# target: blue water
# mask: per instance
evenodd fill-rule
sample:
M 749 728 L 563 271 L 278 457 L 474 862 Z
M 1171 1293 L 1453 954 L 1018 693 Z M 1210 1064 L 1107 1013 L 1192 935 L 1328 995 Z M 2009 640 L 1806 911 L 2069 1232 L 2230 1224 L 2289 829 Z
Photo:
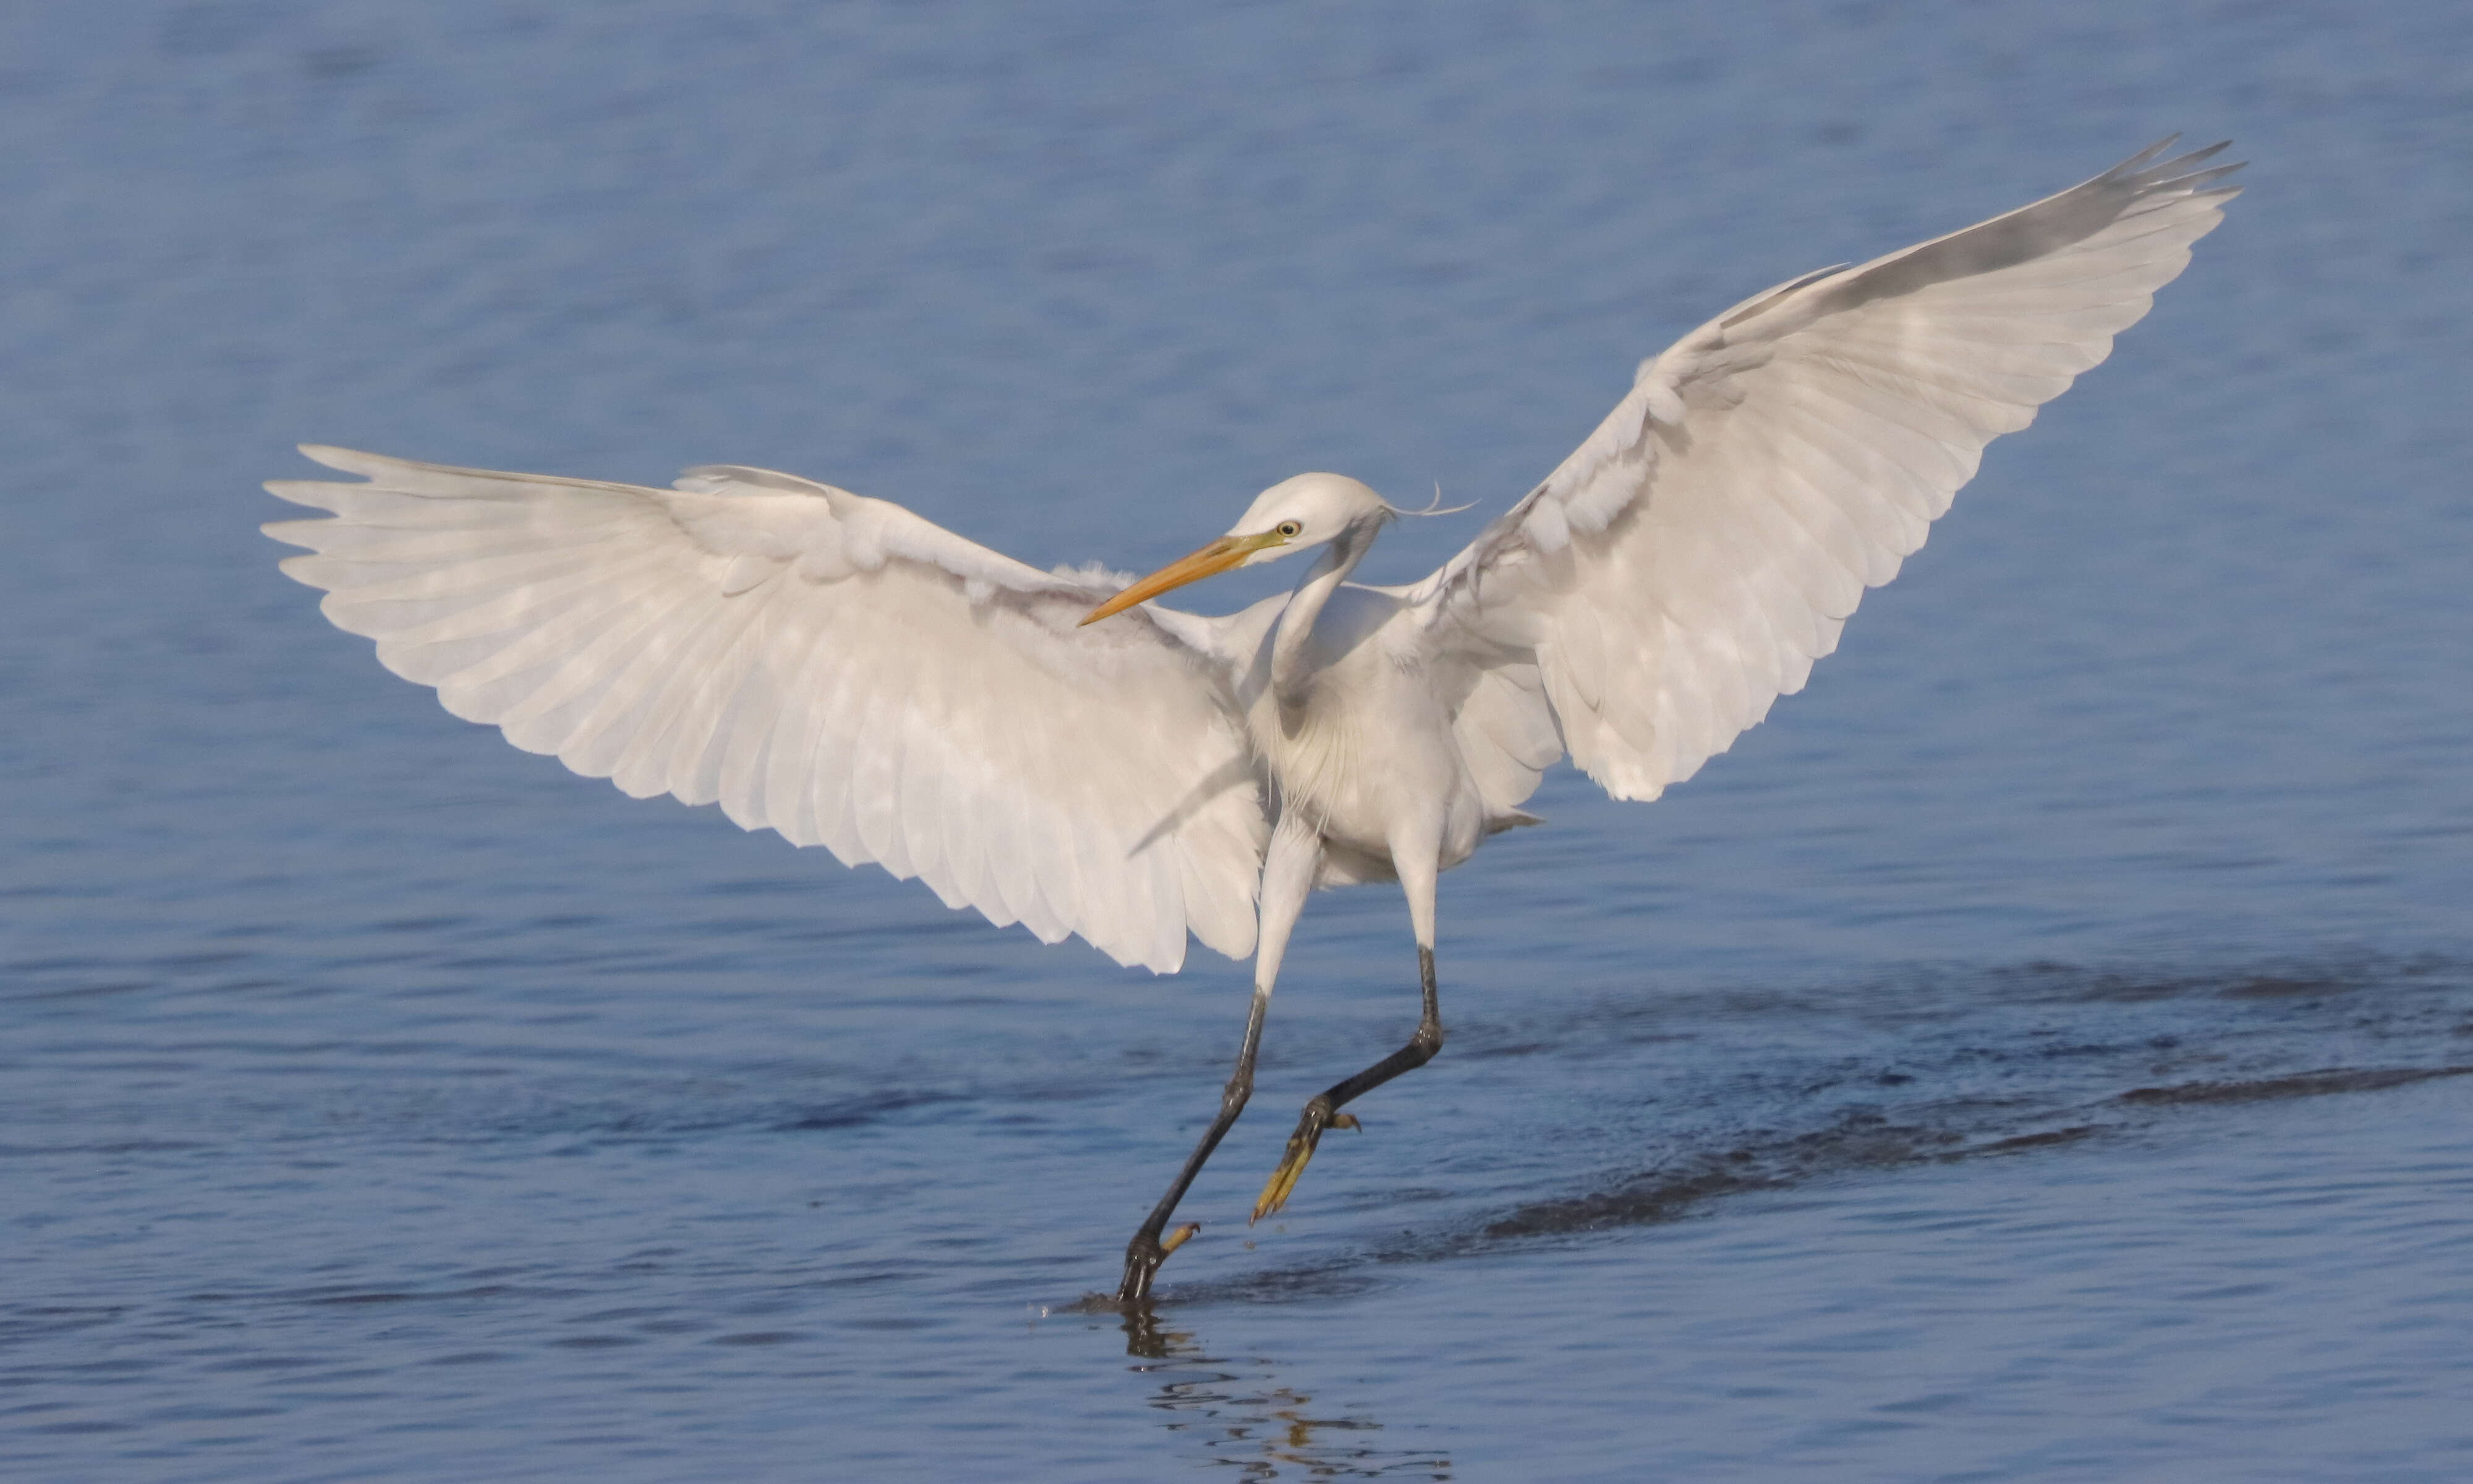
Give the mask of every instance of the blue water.
M 32 1479 L 2023 1479 L 2458 1480 L 2473 1467 L 2473 449 L 2462 370 L 2473 357 L 2473 21 L 2458 7 L 1565 7 L 1139 8 L 206 4 L 23 8 L 0 32 L 0 430 L 12 471 L 0 552 L 0 1472 Z M 1444 1056 L 1366 1100 L 1277 1224 L 1242 1223 L 1299 1100 L 1398 1042 L 1415 1017 L 1405 915 L 1387 888 L 1318 898 L 1287 960 L 1255 1106 L 1188 1201 L 1206 1232 L 1172 1260 L 1148 1321 L 1084 1304 L 1211 1110 L 1243 1017 L 1244 969 L 1202 953 L 1168 980 L 945 911 L 928 894 L 667 802 L 633 802 L 446 716 L 276 572 L 259 479 L 303 475 L 294 441 L 646 482 L 709 460 L 782 467 L 896 500 L 1021 558 L 1144 568 L 1191 547 L 1273 479 L 1317 467 L 1482 508 L 1386 535 L 1374 580 L 1423 573 L 1564 454 L 1669 338 L 1758 287 L 1961 225 L 2072 182 L 2172 130 L 2238 139 L 2249 191 L 2109 362 L 2010 440 L 1798 698 L 1656 805 L 1614 805 L 1568 773 L 1443 890 Z

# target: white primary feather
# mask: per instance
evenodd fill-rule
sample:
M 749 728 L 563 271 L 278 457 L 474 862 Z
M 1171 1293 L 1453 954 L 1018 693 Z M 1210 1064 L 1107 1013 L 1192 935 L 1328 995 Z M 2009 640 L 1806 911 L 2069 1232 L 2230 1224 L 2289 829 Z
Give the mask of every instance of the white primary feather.
M 1572 758 L 1618 798 L 1651 800 L 1764 717 L 1775 697 L 1798 690 L 1867 587 L 1890 581 L 1998 435 L 2027 426 L 2038 407 L 2108 354 L 2112 336 L 2147 313 L 2152 293 L 2183 270 L 2193 242 L 2219 223 L 2229 167 L 2196 168 L 2222 145 L 2156 163 L 2170 140 L 2077 187 L 1978 226 L 1855 267 L 1812 274 L 1744 301 L 1642 366 L 1633 389 L 1576 452 L 1459 556 L 1405 595 L 1429 627 L 1440 664 L 1481 673 L 1533 666 L 1543 686 L 1488 691 L 1490 731 L 1502 730 L 1501 704 L 1529 695 L 1528 739 L 1556 725 Z M 1534 747 L 1505 778 L 1534 784 Z
M 446 709 L 634 794 L 718 803 L 734 822 L 924 880 L 948 903 L 1024 924 L 1045 942 L 1075 932 L 1121 962 L 1170 971 L 1182 965 L 1188 932 L 1234 958 L 1253 951 L 1255 885 L 1267 832 L 1261 784 L 1229 705 L 1223 660 L 1150 616 L 1082 630 L 1076 622 L 1116 586 L 1099 574 L 1045 575 L 888 504 L 769 471 L 716 467 L 691 470 L 671 490 L 449 467 L 313 446 L 309 457 L 368 483 L 276 481 L 273 492 L 337 517 L 271 524 L 268 534 L 312 550 L 282 564 L 295 579 L 328 590 L 322 609 L 339 627 L 372 638 L 390 670 L 437 689 Z

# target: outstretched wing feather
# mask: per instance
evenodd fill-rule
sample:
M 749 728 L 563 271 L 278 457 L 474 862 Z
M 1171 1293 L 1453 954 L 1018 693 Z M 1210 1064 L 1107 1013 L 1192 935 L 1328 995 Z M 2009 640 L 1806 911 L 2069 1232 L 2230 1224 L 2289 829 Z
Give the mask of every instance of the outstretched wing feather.
M 1077 933 L 1120 961 L 1166 971 L 1181 966 L 1188 932 L 1233 957 L 1252 952 L 1255 878 L 1267 832 L 1261 797 L 1217 660 L 1147 617 L 1083 631 L 1074 622 L 1107 587 L 1016 563 L 888 504 L 759 469 L 693 469 L 672 490 L 457 468 L 316 447 L 310 457 L 367 482 L 279 481 L 269 489 L 332 517 L 271 524 L 269 535 L 310 550 L 283 569 L 327 593 L 322 608 L 340 628 L 373 638 L 388 668 L 437 690 L 445 708 L 638 797 L 664 792 L 691 803 L 718 802 L 732 821 L 925 881 L 945 900 L 1053 940 Z
M 2140 318 L 2220 218 L 2230 167 L 2199 167 L 2222 146 L 2158 162 L 2170 140 L 2080 185 L 1991 221 L 1855 267 L 1810 275 L 1747 300 L 1644 365 L 1630 394 L 1548 480 L 1410 595 L 1433 632 L 1439 656 L 1476 669 L 1533 664 L 1542 682 L 1535 693 L 1573 759 L 1619 798 L 1648 799 L 1684 778 L 1806 682 L 1813 659 L 1832 652 L 1863 589 L 1888 582 L 1975 470 L 1990 439 L 2028 426 L 2038 408 L 2109 353 L 2112 337 Z

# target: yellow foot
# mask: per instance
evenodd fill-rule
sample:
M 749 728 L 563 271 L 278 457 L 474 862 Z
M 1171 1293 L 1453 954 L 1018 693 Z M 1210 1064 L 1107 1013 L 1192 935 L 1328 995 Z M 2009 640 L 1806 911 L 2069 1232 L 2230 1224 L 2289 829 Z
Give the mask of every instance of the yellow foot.
M 1253 1210 L 1249 1225 L 1282 1209 L 1289 1199 L 1325 1128 L 1361 1129 L 1361 1124 L 1353 1114 L 1332 1113 L 1319 1096 L 1308 1104 L 1297 1129 L 1286 1144 L 1283 1160 L 1268 1180 Z
M 1164 1235 L 1161 1244 L 1161 1254 L 1163 1260 L 1201 1231 L 1200 1223 L 1188 1222 L 1181 1225 Z

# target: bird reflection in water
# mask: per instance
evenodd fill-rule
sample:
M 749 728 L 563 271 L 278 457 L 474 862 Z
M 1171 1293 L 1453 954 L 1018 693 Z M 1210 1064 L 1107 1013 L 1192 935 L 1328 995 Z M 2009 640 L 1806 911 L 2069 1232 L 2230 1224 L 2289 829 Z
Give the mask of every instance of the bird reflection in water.
M 1383 1424 L 1362 1416 L 1309 1416 L 1312 1397 L 1277 1383 L 1254 1390 L 1233 1361 L 1208 1355 L 1190 1331 L 1164 1328 L 1152 1303 L 1125 1304 L 1121 1324 L 1136 1373 L 1152 1376 L 1159 1386 L 1149 1404 L 1172 1414 L 1167 1429 L 1199 1440 L 1212 1463 L 1236 1466 L 1242 1480 L 1368 1478 L 1450 1480 L 1455 1477 L 1448 1455 L 1429 1449 L 1392 1449 L 1377 1446 L 1372 1436 L 1383 1432 Z

